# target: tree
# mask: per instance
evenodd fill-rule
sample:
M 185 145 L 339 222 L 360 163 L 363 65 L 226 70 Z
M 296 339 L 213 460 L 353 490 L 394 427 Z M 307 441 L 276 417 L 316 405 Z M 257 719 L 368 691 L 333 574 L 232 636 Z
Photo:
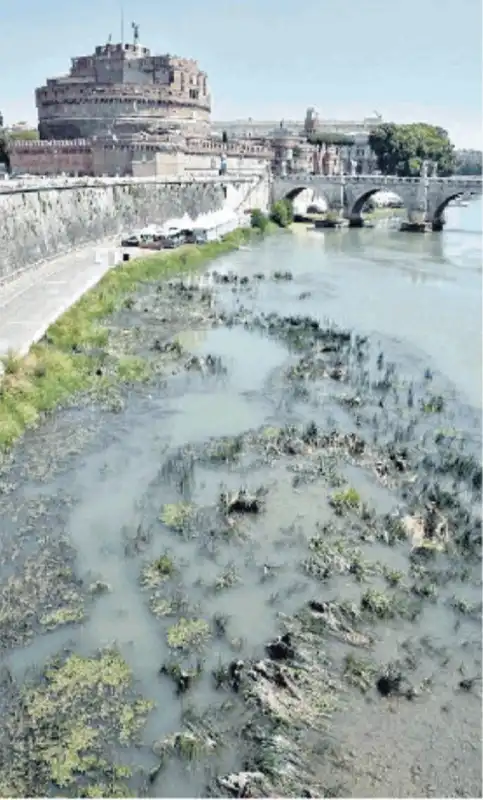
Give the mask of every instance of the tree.
M 285 228 L 290 226 L 293 221 L 293 207 L 291 202 L 288 198 L 275 202 L 271 210 L 271 220 L 276 223 L 280 227 Z
M 39 140 L 39 135 L 37 129 L 24 129 L 22 130 L 11 130 L 9 133 L 10 139 L 13 141 L 18 141 Z
M 355 137 L 351 135 L 342 133 L 332 132 L 318 132 L 313 134 L 309 135 L 308 140 L 311 144 L 317 145 L 352 146 L 355 142 Z
M 422 123 L 399 125 L 392 123 L 385 123 L 372 130 L 369 136 L 369 144 L 376 156 L 378 168 L 383 174 L 391 174 L 406 177 L 419 175 L 424 161 L 428 161 L 436 165 L 438 174 L 443 176 L 453 174 L 455 165 L 454 148 L 446 131 L 440 127 Z
M 265 232 L 269 222 L 268 218 L 261 210 L 257 208 L 252 210 L 251 215 L 251 227 L 258 229 L 261 233 Z
M 10 139 L 7 131 L 3 126 L 3 116 L 0 111 L 0 164 L 5 165 L 6 169 L 10 172 L 10 162 L 9 153 Z

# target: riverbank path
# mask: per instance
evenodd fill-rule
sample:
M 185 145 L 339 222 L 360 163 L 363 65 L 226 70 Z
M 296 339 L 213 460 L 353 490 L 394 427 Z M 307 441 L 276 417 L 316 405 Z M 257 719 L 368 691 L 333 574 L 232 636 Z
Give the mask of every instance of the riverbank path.
M 104 274 L 122 258 L 122 251 L 114 240 L 108 240 L 61 256 L 24 272 L 21 276 L 11 281 L 0 285 L 0 357 L 11 351 L 20 355 L 25 355 L 31 346 L 40 340 L 49 326 L 101 279 Z

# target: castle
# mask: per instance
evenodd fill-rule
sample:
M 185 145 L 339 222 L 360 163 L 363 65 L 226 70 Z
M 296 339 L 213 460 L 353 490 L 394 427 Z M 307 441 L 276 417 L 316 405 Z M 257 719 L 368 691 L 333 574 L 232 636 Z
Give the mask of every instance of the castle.
M 48 79 L 46 84 L 36 89 L 36 104 L 38 111 L 40 140 L 62 140 L 83 139 L 111 134 L 130 135 L 142 132 L 155 133 L 179 127 L 189 136 L 202 136 L 210 133 L 211 101 L 206 74 L 200 70 L 196 61 L 165 55 L 155 56 L 137 42 L 138 32 L 136 28 L 134 44 L 106 44 L 95 48 L 94 54 L 72 59 L 69 75 Z
M 356 160 L 363 171 L 371 171 L 373 163 L 367 142 L 370 126 L 381 121 L 380 117 L 352 123 L 323 122 L 311 108 L 304 122 L 286 125 L 282 123 L 223 123 L 223 128 L 211 122 L 211 99 L 207 76 L 194 60 L 168 55 L 152 55 L 149 49 L 139 44 L 139 27 L 133 23 L 133 42 L 96 46 L 94 54 L 73 58 L 68 75 L 51 78 L 35 92 L 38 120 L 39 140 L 15 140 L 10 155 L 11 168 L 15 173 L 142 177 L 213 174 L 227 169 L 239 172 L 261 172 L 270 165 L 277 171 L 320 171 L 331 174 L 352 169 Z M 325 129 L 356 134 L 353 146 L 314 147 L 306 140 L 311 134 Z
M 211 134 L 211 100 L 206 73 L 201 70 L 196 61 L 169 55 L 152 55 L 149 49 L 139 44 L 139 27 L 133 23 L 133 43 L 102 44 L 90 55 L 73 58 L 68 75 L 48 79 L 35 93 L 38 116 L 39 141 L 14 141 L 10 156 L 11 168 L 16 173 L 124 176 L 140 177 L 218 172 L 221 166 L 239 171 L 261 171 L 269 162 L 271 155 L 269 146 L 263 143 L 239 141 L 224 142 Z

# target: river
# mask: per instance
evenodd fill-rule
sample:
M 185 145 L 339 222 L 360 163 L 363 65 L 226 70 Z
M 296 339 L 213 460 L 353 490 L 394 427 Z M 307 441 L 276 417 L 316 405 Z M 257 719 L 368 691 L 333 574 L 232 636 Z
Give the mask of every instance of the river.
M 111 321 L 110 353 L 122 350 L 154 364 L 149 382 L 116 387 L 102 383 L 98 393 L 57 412 L 22 439 L 0 471 L 1 592 L 0 648 L 11 682 L 1 680 L 0 707 L 7 721 L 0 747 L 5 762 L 2 791 L 75 795 L 94 773 L 88 796 L 98 796 L 105 758 L 129 765 L 134 775 L 127 791 L 155 796 L 201 796 L 242 792 L 217 778 L 249 771 L 265 788 L 248 785 L 248 796 L 476 796 L 481 790 L 481 700 L 478 690 L 481 667 L 481 205 L 478 200 L 466 208 L 449 208 L 444 234 L 403 235 L 384 223 L 373 229 L 315 232 L 299 226 L 221 258 L 201 281 L 144 287 Z M 69 682 L 59 666 L 68 651 L 89 658 L 106 645 L 115 646 L 134 674 L 136 691 L 155 703 L 136 748 L 126 749 L 114 709 L 98 685 L 81 698 L 87 673 Z M 265 655 L 264 644 L 288 630 L 297 655 L 285 656 L 284 672 Z M 184 620 L 199 622 L 197 643 L 187 650 L 172 643 Z M 78 740 L 90 719 L 102 736 L 86 763 Z M 55 754 L 59 738 L 71 750 L 61 783 Z M 25 720 L 17 715 L 18 696 L 38 714 L 25 734 Z M 21 695 L 26 680 L 48 692 L 47 699 Z M 222 670 L 239 659 L 243 676 L 236 685 Z M 36 683 L 46 661 L 60 653 L 55 670 Z M 61 676 L 56 691 L 45 688 L 57 673 Z M 186 730 L 185 750 L 172 735 Z M 31 758 L 43 766 L 33 776 L 28 767 Z M 105 797 L 120 787 L 101 784 Z
M 447 222 L 442 236 L 408 236 L 380 225 L 376 229 L 343 231 L 336 235 L 314 233 L 300 242 L 296 252 L 277 252 L 275 258 L 280 260 L 280 268 L 294 269 L 315 284 L 314 302 L 309 301 L 310 313 L 322 313 L 345 325 L 353 326 L 371 334 L 393 337 L 406 349 L 429 359 L 461 392 L 470 404 L 481 407 L 482 387 L 482 231 L 482 202 L 478 200 L 465 207 L 450 207 L 447 211 Z

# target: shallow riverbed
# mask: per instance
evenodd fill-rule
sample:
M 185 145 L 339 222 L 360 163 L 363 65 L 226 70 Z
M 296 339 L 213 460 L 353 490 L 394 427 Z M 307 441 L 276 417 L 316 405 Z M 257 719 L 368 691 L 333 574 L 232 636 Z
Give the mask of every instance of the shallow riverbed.
M 110 347 L 147 360 L 151 373 L 148 382 L 105 389 L 57 413 L 23 439 L 0 473 L 2 711 L 7 722 L 1 744 L 5 764 L 0 794 L 47 793 L 64 796 L 130 794 L 154 796 L 282 796 L 477 796 L 481 791 L 481 252 L 470 209 L 453 209 L 444 236 L 409 237 L 385 229 L 280 235 L 217 261 L 201 279 L 146 287 L 112 319 Z M 59 769 L 66 751 L 70 767 Z

